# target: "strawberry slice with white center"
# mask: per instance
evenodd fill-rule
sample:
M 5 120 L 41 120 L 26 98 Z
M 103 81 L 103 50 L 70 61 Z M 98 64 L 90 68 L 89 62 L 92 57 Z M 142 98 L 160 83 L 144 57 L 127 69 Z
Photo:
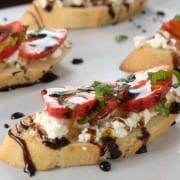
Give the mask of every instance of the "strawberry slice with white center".
M 19 55 L 23 58 L 21 59 L 32 61 L 36 61 L 50 56 L 59 48 L 63 45 L 67 37 L 67 31 L 64 29 L 48 29 L 50 30 L 45 29 L 41 29 L 36 31 L 28 32 L 27 40 L 21 44 Z
M 95 94 L 87 92 L 84 92 L 76 93 L 76 89 L 60 88 L 57 88 L 53 89 L 49 89 L 46 91 L 42 91 L 42 93 L 44 101 L 45 103 L 47 112 L 52 116 L 56 117 L 57 118 L 81 118 L 86 116 L 92 109 L 96 102 L 95 98 Z M 56 92 L 54 91 L 55 89 L 56 91 Z M 47 92 L 45 93 L 43 93 L 43 92 Z
M 168 67 L 166 66 L 160 66 L 162 67 L 155 68 L 144 72 L 140 72 L 135 74 L 136 79 L 132 83 L 128 83 L 132 86 L 131 87 L 129 91 L 130 93 L 135 95 L 135 97 L 129 100 L 128 100 L 122 104 L 122 109 L 128 112 L 139 112 L 153 107 L 160 101 L 164 98 L 171 87 L 172 83 L 172 75 L 170 75 L 167 79 L 163 79 L 158 81 L 153 84 L 152 83 L 150 79 L 148 77 L 148 73 L 152 72 L 153 73 L 157 72 L 161 70 L 168 72 Z

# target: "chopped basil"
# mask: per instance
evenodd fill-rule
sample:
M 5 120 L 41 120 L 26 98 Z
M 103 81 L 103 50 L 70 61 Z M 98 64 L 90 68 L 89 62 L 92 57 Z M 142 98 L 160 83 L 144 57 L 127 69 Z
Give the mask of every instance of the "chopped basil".
M 100 81 L 94 81 L 94 83 L 92 85 L 93 89 L 94 87 L 95 93 L 95 97 L 97 101 L 98 101 L 101 106 L 104 106 L 105 104 L 105 97 L 103 96 L 108 95 L 113 95 L 115 93 L 115 89 L 111 86 L 109 84 L 98 82 Z
M 89 119 L 87 116 L 86 118 L 82 118 L 77 120 L 78 124 L 81 125 L 88 123 Z
M 114 38 L 116 42 L 122 42 L 127 40 L 128 38 L 128 36 L 126 35 L 116 35 Z
M 123 82 L 128 83 L 133 82 L 136 78 L 134 74 L 130 74 L 132 75 L 129 75 L 125 78 L 121 78 L 116 81 L 118 82 Z
M 167 118 L 169 116 L 170 112 L 169 113 L 169 108 L 167 104 L 166 99 L 162 100 L 155 108 L 155 111 L 160 113 L 166 116 Z
M 180 85 L 180 72 L 176 70 L 173 70 L 172 72 L 173 74 L 176 78 L 177 82 L 174 84 L 173 85 L 174 88 L 178 88 Z
M 153 84 L 160 80 L 165 80 L 169 78 L 170 74 L 170 72 L 168 71 L 161 70 L 157 72 L 149 72 L 148 74 L 150 81 L 151 79 L 152 84 Z
M 176 15 L 175 15 L 174 19 L 178 21 L 180 21 L 180 14 Z

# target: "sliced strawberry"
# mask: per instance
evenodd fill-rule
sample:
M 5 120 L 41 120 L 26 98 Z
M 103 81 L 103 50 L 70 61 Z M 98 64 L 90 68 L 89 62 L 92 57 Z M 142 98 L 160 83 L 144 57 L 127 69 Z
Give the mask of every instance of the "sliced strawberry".
M 39 60 L 50 56 L 63 44 L 67 37 L 67 31 L 63 29 L 59 30 L 51 29 L 53 30 L 48 30 L 42 29 L 44 30 L 39 30 L 35 32 L 30 32 L 26 41 L 22 43 L 19 54 L 24 60 L 28 60 L 33 61 Z
M 11 55 L 18 49 L 19 45 L 14 45 L 16 46 L 9 47 L 5 49 L 2 51 L 1 50 L 0 56 L 0 60 L 3 60 L 7 58 Z
M 73 111 L 72 113 L 72 117 L 75 118 L 82 118 L 86 116 L 87 116 L 87 115 L 92 109 L 96 103 L 95 97 L 94 94 L 84 93 L 80 93 L 82 94 L 79 94 L 71 98 L 78 98 L 77 100 L 79 101 L 77 105 Z
M 159 101 L 163 99 L 169 90 L 171 86 L 172 82 L 172 76 L 171 76 L 166 80 L 161 80 L 154 84 L 152 84 L 150 80 L 147 79 L 147 73 L 150 72 L 154 72 L 155 68 L 151 70 L 153 71 L 149 70 L 144 73 L 140 72 L 141 73 L 136 73 L 135 75 L 137 78 L 133 84 L 132 88 L 130 89 L 130 93 L 136 94 L 136 97 L 129 100 L 123 103 L 122 106 L 123 110 L 130 112 L 138 112 L 154 107 Z M 162 66 L 161 69 L 162 70 L 166 70 L 166 68 Z
M 0 60 L 3 60 L 11 56 L 18 48 L 23 38 L 26 31 L 26 28 L 21 24 L 22 23 L 17 21 L 9 24 L 3 25 L 0 26 L 0 44 L 1 48 L 0 55 Z
M 161 28 L 162 29 L 167 31 L 176 38 L 179 39 L 180 39 L 180 20 L 172 19 L 174 20 L 171 20 L 163 24 Z
M 90 93 L 85 92 L 67 95 L 61 96 L 51 95 L 48 92 L 42 91 L 42 95 L 46 106 L 46 110 L 47 110 L 49 114 L 57 118 L 82 118 L 86 116 L 92 109 L 96 102 L 95 97 L 95 95 Z M 62 97 L 64 99 L 62 100 L 58 100 Z

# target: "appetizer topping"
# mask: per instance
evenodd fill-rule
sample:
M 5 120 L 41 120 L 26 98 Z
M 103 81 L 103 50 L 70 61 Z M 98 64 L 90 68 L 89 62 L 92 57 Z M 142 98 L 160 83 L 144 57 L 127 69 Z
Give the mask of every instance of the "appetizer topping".
M 174 36 L 174 38 L 180 39 L 180 18 L 179 18 L 180 16 L 178 15 L 176 15 L 175 18 L 163 24 L 161 28 L 162 29 L 168 32 L 173 36 Z
M 25 60 L 30 60 L 34 61 L 51 56 L 58 48 L 62 46 L 66 39 L 67 35 L 67 31 L 65 30 L 58 30 L 54 29 L 50 30 L 40 29 L 36 31 L 32 31 L 28 32 L 26 41 L 22 43 L 19 52 L 20 57 Z M 61 54 L 61 52 L 55 52 L 58 53 L 53 55 L 57 58 L 57 54 Z
M 48 113 L 44 112 L 40 112 L 42 113 L 36 113 L 36 116 L 34 120 L 35 123 L 38 124 L 43 127 L 43 128 L 47 134 L 48 138 L 51 139 L 62 138 L 62 137 L 67 135 L 68 131 L 68 129 L 64 122 L 63 122 L 64 120 L 62 119 L 60 120 L 48 115 Z
M 176 40 L 173 38 L 171 36 L 168 32 L 169 31 L 162 30 L 158 32 L 151 38 L 147 38 L 143 36 L 136 36 L 134 39 L 134 43 L 136 48 L 140 48 L 144 47 L 148 46 L 146 47 L 158 48 L 169 49 L 167 50 L 177 51 L 176 46 Z
M 8 24 L 4 25 L 0 25 L 0 61 L 6 61 L 6 59 L 7 59 L 16 52 L 20 45 L 23 40 L 24 40 L 26 31 L 25 25 L 24 27 L 21 23 L 22 22 L 15 21 L 15 22 Z
M 128 83 L 132 86 L 129 88 L 129 92 L 136 95 L 137 96 L 127 101 L 122 104 L 123 111 L 124 110 L 130 112 L 139 112 L 145 110 L 146 108 L 150 108 L 154 107 L 157 103 L 165 97 L 171 86 L 172 82 L 172 74 L 168 72 L 164 66 L 162 66 L 157 69 L 155 68 L 149 71 L 141 72 L 135 74 L 136 78 L 132 83 Z

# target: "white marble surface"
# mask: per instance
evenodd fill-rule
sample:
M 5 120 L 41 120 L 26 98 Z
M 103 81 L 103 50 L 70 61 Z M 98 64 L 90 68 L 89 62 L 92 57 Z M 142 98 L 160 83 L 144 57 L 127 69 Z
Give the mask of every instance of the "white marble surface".
M 11 114 L 18 111 L 28 113 L 42 109 L 42 102 L 39 91 L 46 87 L 51 87 L 69 84 L 79 85 L 86 84 L 94 80 L 101 80 L 106 81 L 116 79 L 126 74 L 119 71 L 118 67 L 122 59 L 127 56 L 133 47 L 132 36 L 144 34 L 151 36 L 160 25 L 162 21 L 172 17 L 179 12 L 180 15 L 180 0 L 173 0 L 169 1 L 161 0 L 149 0 L 147 7 L 147 11 L 146 15 L 139 15 L 133 18 L 135 23 L 142 26 L 147 32 L 143 34 L 141 29 L 137 29 L 134 24 L 127 21 L 119 25 L 100 28 L 96 29 L 78 30 L 74 30 L 70 31 L 70 38 L 74 45 L 71 51 L 65 59 L 55 70 L 60 77 L 60 79 L 48 84 L 40 84 L 32 87 L 20 89 L 4 93 L 0 93 L 0 113 L 1 117 L 0 126 L 0 140 L 6 134 L 7 130 L 2 127 L 5 122 L 12 123 L 9 119 Z M 178 155 L 178 150 L 180 150 L 180 143 L 179 139 L 180 135 L 180 125 L 178 122 L 177 125 L 173 127 L 163 136 L 148 146 L 148 153 L 140 155 L 135 155 L 134 157 L 124 160 L 118 160 L 112 163 L 112 171 L 105 173 L 99 170 L 98 166 L 88 167 L 79 167 L 63 169 L 58 169 L 46 172 L 37 172 L 36 176 L 32 178 L 37 180 L 41 179 L 46 180 L 52 179 L 81 180 L 87 179 L 94 180 L 102 179 L 106 180 L 110 179 L 127 180 L 179 180 L 180 176 L 180 155 Z M 1 162 L 0 163 L 0 179 L 7 180 L 15 180 L 13 179 L 23 180 L 28 178 L 27 174 L 24 174 L 21 170 L 17 170 Z M 0 10 L 0 21 L 3 21 L 5 16 L 9 21 L 14 20 L 18 20 L 26 9 L 26 6 L 23 6 Z M 129 38 L 126 42 L 120 43 L 115 42 L 113 38 L 117 34 L 127 34 Z M 162 10 L 166 12 L 165 18 L 159 18 L 156 23 L 152 20 L 157 10 Z M 73 57 L 81 57 L 84 59 L 84 63 L 80 65 L 72 65 L 71 61 Z

